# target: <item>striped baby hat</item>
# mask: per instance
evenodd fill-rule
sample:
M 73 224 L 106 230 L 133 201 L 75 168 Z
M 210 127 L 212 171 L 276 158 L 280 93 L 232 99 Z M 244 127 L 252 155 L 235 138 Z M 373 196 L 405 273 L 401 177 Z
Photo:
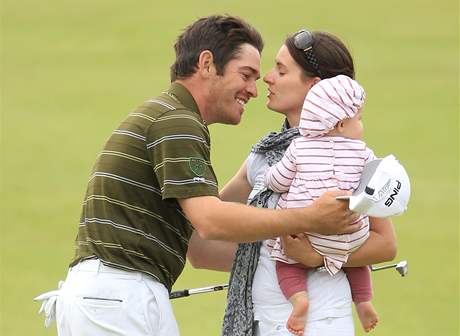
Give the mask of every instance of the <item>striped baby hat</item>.
M 345 75 L 340 75 L 335 77 L 321 80 L 311 88 L 307 94 L 302 109 L 299 130 L 302 135 L 312 137 L 324 135 L 334 128 L 339 121 L 355 116 L 359 109 L 363 106 L 365 98 L 365 92 L 358 82 Z

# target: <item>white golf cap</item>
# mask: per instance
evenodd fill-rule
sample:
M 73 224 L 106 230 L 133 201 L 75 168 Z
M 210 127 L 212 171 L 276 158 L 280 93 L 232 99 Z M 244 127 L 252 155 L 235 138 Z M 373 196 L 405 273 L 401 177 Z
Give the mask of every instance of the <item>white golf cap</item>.
M 402 214 L 407 208 L 410 196 L 410 181 L 406 171 L 404 168 L 393 155 L 389 155 L 384 158 L 371 161 L 365 165 L 361 177 L 360 183 L 358 187 L 349 198 L 349 208 L 353 211 L 362 214 L 374 217 L 388 217 Z

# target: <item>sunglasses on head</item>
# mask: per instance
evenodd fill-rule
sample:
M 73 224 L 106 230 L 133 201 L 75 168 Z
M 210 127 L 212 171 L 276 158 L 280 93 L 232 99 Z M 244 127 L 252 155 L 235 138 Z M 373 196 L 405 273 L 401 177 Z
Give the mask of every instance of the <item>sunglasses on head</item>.
M 313 47 L 314 41 L 312 33 L 305 29 L 298 31 L 294 36 L 294 46 L 298 49 L 303 51 L 306 57 L 309 64 L 314 68 L 317 75 L 322 79 L 322 76 L 317 59 L 313 51 Z

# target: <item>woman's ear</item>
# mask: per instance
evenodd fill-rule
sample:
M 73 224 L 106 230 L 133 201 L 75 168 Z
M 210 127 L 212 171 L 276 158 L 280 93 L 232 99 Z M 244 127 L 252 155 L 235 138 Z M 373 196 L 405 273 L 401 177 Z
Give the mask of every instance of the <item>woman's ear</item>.
M 315 85 L 322 80 L 321 79 L 320 77 L 314 77 L 313 80 L 313 85 Z
M 308 91 L 322 79 L 318 77 L 308 77 L 307 82 L 307 86 L 308 90 L 306 91 Z

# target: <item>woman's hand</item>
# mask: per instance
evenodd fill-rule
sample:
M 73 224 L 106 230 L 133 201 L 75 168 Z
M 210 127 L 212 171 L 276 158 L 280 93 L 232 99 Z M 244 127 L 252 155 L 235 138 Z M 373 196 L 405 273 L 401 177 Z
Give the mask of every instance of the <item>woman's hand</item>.
M 281 239 L 284 252 L 286 256 L 308 267 L 318 267 L 323 265 L 323 257 L 319 253 L 314 250 L 309 241 L 307 236 L 303 234 L 299 234 L 295 236 L 282 236 Z

